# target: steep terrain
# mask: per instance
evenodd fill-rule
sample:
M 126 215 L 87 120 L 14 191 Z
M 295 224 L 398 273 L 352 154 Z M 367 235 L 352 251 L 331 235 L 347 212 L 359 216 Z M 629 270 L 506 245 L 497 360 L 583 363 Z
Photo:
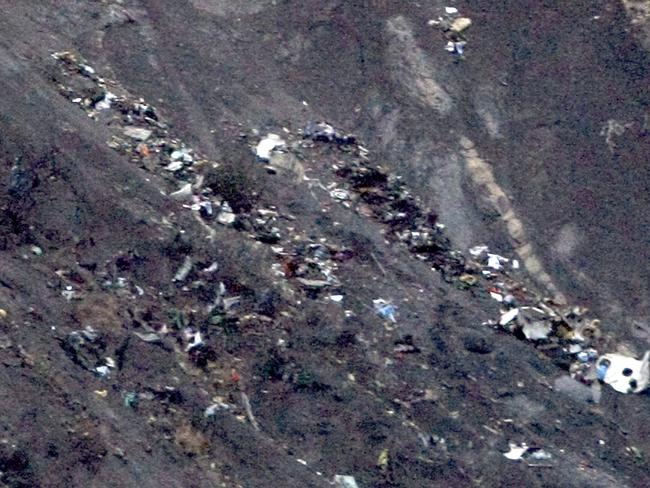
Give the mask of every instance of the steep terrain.
M 466 2 L 453 5 L 472 20 L 463 61 L 444 50 L 447 39 L 429 20 L 445 15 L 445 3 L 397 1 L 338 2 L 170 0 L 1 2 L 0 34 L 0 132 L 2 224 L 0 238 L 0 407 L 3 413 L 0 452 L 1 479 L 6 486 L 330 486 L 336 474 L 353 476 L 359 486 L 648 486 L 648 395 L 624 395 L 569 379 L 575 357 L 566 352 L 582 320 L 565 313 L 572 304 L 589 307 L 602 324 L 591 343 L 601 351 L 622 348 L 640 355 L 650 342 L 648 287 L 648 61 L 641 15 L 626 2 Z M 496 324 L 503 309 L 490 293 L 511 294 L 518 305 L 543 307 L 554 332 L 548 341 L 535 342 Z M 468 250 L 479 243 L 510 259 L 504 270 L 486 272 L 484 256 L 473 257 Z M 267 162 L 255 157 L 255 147 L 270 131 L 285 141 Z M 517 462 L 503 456 L 512 442 L 537 448 Z M 326 119 L 336 131 L 312 123 Z

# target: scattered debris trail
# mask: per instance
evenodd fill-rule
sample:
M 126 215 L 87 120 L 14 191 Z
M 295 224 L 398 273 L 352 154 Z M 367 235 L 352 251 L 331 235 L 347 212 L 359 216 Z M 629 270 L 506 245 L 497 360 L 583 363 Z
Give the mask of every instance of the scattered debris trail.
M 454 249 L 434 211 L 424 207 L 398 176 L 383 169 L 354 135 L 341 132 L 326 122 L 311 122 L 295 133 L 285 128 L 282 138 L 272 133 L 251 144 L 251 159 L 256 157 L 271 179 L 287 171 L 323 198 L 327 204 L 351 212 L 380 229 L 381 237 L 403 255 L 426 265 L 448 283 L 469 293 L 497 300 L 501 312 L 483 323 L 485 327 L 510 333 L 545 354 L 569 361 L 572 379 L 598 388 L 601 380 L 621 393 L 638 393 L 648 386 L 648 353 L 641 361 L 616 354 L 599 355 L 598 350 L 608 346 L 602 335 L 599 322 L 579 307 L 570 307 L 536 257 L 505 193 L 496 183 L 489 164 L 482 160 L 470 139 L 462 138 L 460 142 L 470 176 L 503 218 L 515 246 L 518 259 L 504 257 L 481 245 L 464 252 Z M 355 285 L 342 279 L 339 270 L 357 257 L 354 251 L 335 241 L 315 238 L 289 213 L 276 206 L 257 204 L 248 209 L 238 208 L 206 183 L 206 172 L 223 166 L 200 154 L 174 135 L 157 110 L 142 99 L 134 99 L 114 81 L 102 79 L 90 65 L 71 52 L 53 54 L 60 71 L 55 79 L 61 93 L 98 123 L 105 123 L 109 146 L 164 183 L 163 194 L 193 223 L 198 223 L 211 247 L 217 247 L 217 230 L 238 233 L 271 256 L 274 285 L 288 295 L 320 302 L 345 319 L 353 318 L 356 311 L 348 308 L 346 291 Z M 222 415 L 233 416 L 261 440 L 273 441 L 252 389 L 248 388 L 236 357 L 217 354 L 217 342 L 237 330 L 273 344 L 274 351 L 286 351 L 288 333 L 272 331 L 270 325 L 280 320 L 271 312 L 246 309 L 247 295 L 236 285 L 221 282 L 221 264 L 181 243 L 182 254 L 168 282 L 188 297 L 186 305 L 144 289 L 128 279 L 114 274 L 99 286 L 132 300 L 157 301 L 169 309 L 169 316 L 130 331 L 140 345 L 172 351 L 181 369 L 191 376 L 219 375 L 219 381 L 206 383 L 201 420 L 209 424 Z M 100 380 L 108 381 L 119 369 L 119 360 L 108 355 L 103 338 L 91 328 L 75 330 L 59 341 L 69 359 Z M 411 336 L 397 337 L 401 321 L 408 313 L 408 305 L 396 305 L 390 295 L 363 304 L 388 334 L 395 334 L 392 352 L 399 359 L 422 352 Z M 357 383 L 352 372 L 349 387 L 372 397 L 428 448 L 433 442 L 444 446 L 444 439 L 435 439 L 424 426 L 411 419 L 410 411 L 388 408 L 389 401 L 367 385 Z M 165 406 L 180 394 L 174 387 L 119 386 L 124 405 L 133 411 L 145 410 L 152 401 L 164 398 Z M 280 359 L 268 366 L 271 375 L 300 389 L 326 389 L 306 373 L 289 367 L 282 371 Z M 549 452 L 514 443 L 505 458 L 548 462 Z M 63 276 L 62 299 L 82 302 L 86 295 L 71 276 Z M 548 299 L 525 284 L 526 277 L 519 268 L 519 258 L 530 275 L 555 296 Z M 382 447 L 377 462 L 378 469 L 388 477 L 393 453 Z M 336 162 L 328 166 L 304 156 L 326 151 L 335 155 Z M 389 265 L 382 264 L 381 257 L 370 251 L 370 257 L 384 278 L 392 273 Z M 187 447 L 192 428 L 186 426 L 176 432 L 177 443 Z M 355 477 L 336 474 L 335 482 L 342 486 L 356 486 Z M 188 449 L 195 455 L 206 450 L 199 434 Z M 300 301 L 278 314 L 289 321 Z M 426 401 L 435 401 L 435 393 L 426 390 L 419 395 Z M 104 399 L 109 389 L 97 389 L 95 395 Z M 312 463 L 300 457 L 295 461 L 312 469 Z M 182 225 L 166 222 L 182 236 Z M 469 349 L 480 353 L 487 348 L 474 344 Z M 394 34 L 405 41 L 397 23 Z M 288 454 L 296 451 L 290 446 L 280 447 Z M 315 172 L 323 181 L 305 176 Z M 209 295 L 209 301 L 198 299 L 197 295 Z M 383 358 L 387 366 L 394 358 Z
M 468 172 L 475 185 L 483 191 L 485 196 L 504 221 L 509 235 L 517 253 L 530 275 L 551 292 L 558 303 L 566 303 L 566 299 L 555 284 L 550 276 L 543 268 L 541 261 L 535 254 L 531 242 L 527 240 L 522 222 L 516 215 L 508 197 L 497 183 L 489 163 L 481 159 L 472 141 L 463 136 L 460 141 Z
M 565 307 L 566 300 L 542 265 L 525 236 L 522 222 L 517 218 L 506 194 L 496 182 L 490 165 L 480 158 L 472 141 L 463 136 L 459 141 L 469 174 L 504 220 L 516 251 L 528 273 L 555 296 L 551 299 L 543 298 L 514 278 L 511 272 L 517 272 L 519 260 L 513 260 L 509 270 L 503 266 L 510 260 L 490 252 L 484 245 L 470 250 L 470 255 L 479 261 L 467 261 L 464 255 L 453 248 L 434 212 L 423 208 L 399 177 L 388 173 L 371 163 L 368 150 L 362 146 L 354 135 L 342 133 L 326 122 L 311 122 L 295 137 L 286 129 L 285 140 L 270 132 L 253 150 L 272 175 L 284 155 L 319 144 L 333 145 L 348 157 L 333 166 L 334 175 L 341 183 L 328 190 L 331 198 L 363 216 L 380 222 L 385 228 L 388 240 L 405 247 L 418 259 L 429 263 L 449 281 L 458 281 L 469 288 L 480 283 L 490 296 L 504 305 L 505 309 L 499 321 L 486 321 L 532 342 L 550 341 L 555 348 L 577 358 L 571 369 L 574 377 L 589 384 L 606 376 L 596 374 L 595 360 L 599 354 L 590 346 L 601 339 L 599 320 L 584 318 L 585 311 L 577 307 Z M 274 208 L 261 208 L 236 215 L 228 203 L 204 187 L 201 169 L 207 166 L 218 168 L 219 164 L 200 157 L 181 141 L 170 137 L 167 125 L 160 121 L 155 109 L 144 101 L 114 94 L 106 89 L 108 83 L 88 64 L 70 52 L 52 54 L 61 64 L 72 87 L 59 83 L 61 93 L 86 111 L 91 118 L 100 118 L 103 112 L 117 112 L 111 118 L 122 121 L 122 133 L 126 138 L 114 134 L 108 145 L 129 154 L 147 170 L 159 173 L 178 188 L 169 197 L 183 201 L 208 230 L 210 220 L 248 232 L 255 240 L 274 245 L 286 241 L 287 230 L 280 230 L 281 215 Z M 281 274 L 313 293 L 322 288 L 333 288 L 333 297 L 340 283 L 334 274 L 336 267 L 335 260 L 317 261 L 319 276 L 310 276 L 301 271 Z M 642 391 L 648 384 L 647 366 L 634 368 L 632 392 Z M 174 281 L 183 282 L 191 272 L 192 263 L 189 255 L 174 277 Z M 374 307 L 395 323 L 395 307 L 385 302 Z M 283 263 L 302 252 L 295 249 L 290 252 L 278 246 L 276 256 Z M 94 98 L 82 94 L 89 81 L 94 87 Z M 345 253 L 344 249 L 329 248 L 325 253 Z M 611 368 L 608 378 L 613 378 L 615 368 Z M 154 165 L 149 160 L 153 155 L 157 161 Z M 290 269 L 301 269 L 295 262 Z M 214 234 L 209 231 L 208 239 L 213 240 Z M 194 347 L 191 341 L 187 351 Z

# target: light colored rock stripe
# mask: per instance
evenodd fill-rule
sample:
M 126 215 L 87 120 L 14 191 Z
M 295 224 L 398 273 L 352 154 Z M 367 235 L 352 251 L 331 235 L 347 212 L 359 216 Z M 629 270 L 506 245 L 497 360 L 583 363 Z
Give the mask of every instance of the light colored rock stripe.
M 545 287 L 553 295 L 555 300 L 561 303 L 566 303 L 566 299 L 554 283 L 550 275 L 544 269 L 541 261 L 536 255 L 532 245 L 526 238 L 526 234 L 522 222 L 517 217 L 508 197 L 495 180 L 491 165 L 480 157 L 472 141 L 463 135 L 460 139 L 461 153 L 465 160 L 466 168 L 475 186 L 481 190 L 487 199 L 505 222 L 507 230 L 517 254 L 528 272 L 537 282 Z
M 650 51 L 650 0 L 622 0 L 622 2 L 630 19 L 633 34 L 637 37 L 644 48 L 648 51 Z

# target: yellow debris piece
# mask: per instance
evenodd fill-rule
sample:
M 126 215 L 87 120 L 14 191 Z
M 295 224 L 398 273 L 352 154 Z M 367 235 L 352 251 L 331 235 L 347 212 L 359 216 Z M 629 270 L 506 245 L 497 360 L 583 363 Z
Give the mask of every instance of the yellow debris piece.
M 383 449 L 379 455 L 377 463 L 378 467 L 383 471 L 385 471 L 388 469 L 389 459 L 389 450 L 387 449 Z
M 460 33 L 467 29 L 472 23 L 471 19 L 466 17 L 459 17 L 453 21 L 450 27 L 450 30 L 457 33 Z

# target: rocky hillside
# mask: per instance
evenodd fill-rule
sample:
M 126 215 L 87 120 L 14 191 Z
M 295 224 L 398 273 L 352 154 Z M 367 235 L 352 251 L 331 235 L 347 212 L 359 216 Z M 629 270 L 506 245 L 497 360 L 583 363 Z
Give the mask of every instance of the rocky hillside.
M 641 487 L 650 483 L 646 467 L 650 450 L 648 395 L 621 394 L 596 378 L 597 355 L 615 351 L 639 358 L 649 344 L 648 259 L 648 63 L 643 2 L 354 2 L 163 0 L 1 2 L 0 97 L 0 376 L 2 419 L 0 478 L 5 486 L 338 487 L 504 486 Z M 462 16 L 472 25 L 458 34 L 447 27 Z M 462 56 L 445 49 L 450 41 L 464 43 Z

